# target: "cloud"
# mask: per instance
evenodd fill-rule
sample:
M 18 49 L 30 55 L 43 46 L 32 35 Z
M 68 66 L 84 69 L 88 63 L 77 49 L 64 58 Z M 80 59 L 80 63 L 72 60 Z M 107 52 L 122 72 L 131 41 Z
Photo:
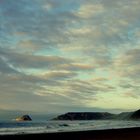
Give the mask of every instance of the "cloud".
M 121 55 L 120 58 L 118 60 L 118 65 L 121 66 L 125 65 L 126 66 L 134 66 L 139 64 L 140 60 L 140 49 L 131 49 L 127 51 L 123 54 L 122 53 L 122 57 Z
M 128 98 L 132 98 L 136 99 L 139 98 L 139 95 L 137 94 L 133 91 L 129 91 L 125 93 L 124 92 L 123 96 Z
M 66 104 L 72 108 L 77 107 L 94 106 L 103 107 L 105 106 L 109 108 L 109 103 L 116 103 L 113 107 L 116 109 L 119 101 L 119 107 L 123 107 L 129 103 L 132 98 L 126 99 L 127 96 L 139 95 L 140 62 L 140 43 L 139 38 L 140 0 L 116 0 L 85 0 L 87 1 L 79 0 L 78 1 L 72 0 L 67 1 L 65 0 L 14 0 L 2 0 L 0 6 L 0 21 L 1 25 L 0 34 L 0 82 L 1 96 L 0 100 L 2 106 L 8 104 L 17 108 L 19 103 L 23 104 L 23 109 L 27 108 L 25 102 L 27 98 L 27 103 L 30 108 L 36 108 L 40 111 L 45 106 L 51 110 L 51 108 L 64 107 Z M 137 104 L 139 104 L 139 100 L 136 100 Z M 126 101 L 125 105 L 122 104 Z
M 99 56 L 95 58 L 94 57 L 94 61 L 93 59 L 95 65 L 98 67 L 105 67 L 113 63 L 112 62 L 112 61 L 109 57 L 105 56 L 100 56 L 102 57 Z
M 122 76 L 131 78 L 135 80 L 135 79 L 139 78 L 140 72 L 139 73 L 140 69 L 140 49 L 131 49 L 129 50 L 128 50 L 117 58 L 115 62 L 116 68 L 117 66 L 118 71 L 120 74 Z
M 3 17 L 7 17 L 2 21 L 1 21 L 3 25 L 1 29 L 2 40 L 4 41 L 6 37 L 8 39 L 9 45 L 11 45 L 15 46 L 18 40 L 21 40 L 21 42 L 24 40 L 32 40 L 37 41 L 39 42 L 35 44 L 41 44 L 41 46 L 44 45 L 46 49 L 48 48 L 52 48 L 57 46 L 57 44 L 65 43 L 69 42 L 63 31 L 65 27 L 65 23 L 66 24 L 70 21 L 71 21 L 72 16 L 71 12 L 67 11 L 66 14 L 62 11 L 58 10 L 57 14 L 52 12 L 52 13 L 43 8 L 42 7 L 42 6 L 47 5 L 51 5 L 55 7 L 56 7 L 62 3 L 64 2 L 58 1 L 60 2 L 52 1 L 54 2 L 46 1 L 33 1 L 35 2 L 29 1 L 31 2 L 25 1 L 19 1 L 15 0 L 14 2 L 7 0 L 1 3 L 1 13 Z M 14 36 L 15 41 L 11 41 L 13 40 L 13 34 L 18 33 L 23 33 L 25 34 L 21 36 L 21 34 L 16 34 L 16 36 Z
M 7 62 L 6 64 L 6 60 L 2 57 L 0 55 L 0 72 L 3 73 L 8 73 L 6 74 L 11 73 L 17 73 L 17 71 L 12 68 Z
M 29 53 L 33 53 L 43 49 L 43 47 L 38 45 L 41 45 L 35 41 L 31 40 L 23 40 L 19 42 L 15 45 L 17 46 L 15 50 L 15 51 Z
M 69 63 L 73 60 L 70 59 L 58 56 L 50 56 L 34 55 L 22 53 L 6 52 L 1 53 L 1 55 L 6 59 L 7 63 L 11 64 L 12 66 L 13 64 L 13 67 L 21 69 L 24 68 L 26 69 L 31 68 L 41 69 L 46 68 L 50 69 L 54 67 L 55 67 L 55 65 L 63 64 L 68 63 Z
M 27 108 L 27 104 L 29 107 L 29 103 L 31 105 L 30 107 L 29 110 L 33 107 L 31 107 L 32 102 L 36 100 L 36 101 L 40 102 L 41 99 L 35 97 L 33 94 L 34 91 L 40 88 L 39 85 L 33 83 L 28 81 L 28 80 L 19 79 L 18 76 L 21 76 L 18 74 L 0 74 L 1 79 L 0 80 L 0 89 L 1 89 L 0 93 L 1 97 L 0 100 L 0 104 L 4 104 L 2 105 L 9 107 L 7 108 L 20 109 L 20 107 L 22 107 L 21 110 L 26 110 Z
M 130 84 L 121 84 L 123 85 L 119 85 L 123 88 L 131 88 L 136 87 Z
M 94 67 L 93 66 L 89 64 L 75 63 L 68 63 L 70 64 L 66 63 L 68 64 L 61 64 L 56 67 L 58 70 L 62 70 L 75 71 L 90 71 L 94 69 Z
M 42 75 L 42 77 L 46 77 L 44 78 L 49 79 L 54 80 L 52 79 L 56 80 L 60 80 L 72 78 L 76 76 L 77 74 L 73 72 L 67 71 L 51 71 L 53 72 L 49 72 Z
M 114 87 L 112 87 L 106 84 L 99 85 L 98 82 L 94 81 L 86 80 L 88 81 L 76 80 L 70 80 L 72 81 L 68 81 L 65 83 L 64 84 L 66 87 L 68 93 L 70 92 L 71 95 L 73 92 L 73 95 L 77 93 L 78 94 L 82 96 L 83 95 L 84 97 L 84 95 L 89 97 L 93 97 L 92 96 L 94 97 L 96 94 L 100 94 L 102 91 L 102 93 L 107 92 L 114 90 Z
M 77 16 L 81 18 L 86 18 L 84 19 L 89 18 L 90 18 L 97 14 L 98 14 L 104 11 L 104 9 L 103 5 L 99 4 L 86 3 L 88 4 L 81 5 L 78 10 L 79 11 L 76 11 L 73 13 Z
M 92 32 L 92 28 L 95 27 L 96 30 L 94 31 L 93 29 L 93 34 L 97 32 L 97 37 L 92 35 L 90 42 L 91 41 L 93 45 L 94 44 L 98 45 L 104 44 L 107 46 L 111 46 L 115 44 L 117 44 L 117 46 L 120 46 L 120 44 L 124 44 L 129 42 L 135 40 L 133 37 L 133 34 L 130 32 L 136 28 L 137 28 L 137 24 L 134 24 L 137 20 L 139 17 L 138 12 L 140 8 L 136 3 L 140 3 L 137 1 L 124 1 L 126 2 L 119 1 L 115 2 L 115 1 L 108 0 L 106 1 L 99 1 L 98 3 L 94 1 L 89 1 L 87 2 L 89 6 L 95 5 L 102 5 L 102 6 L 104 10 L 96 17 L 94 14 L 95 13 L 91 13 L 92 18 L 87 16 L 86 22 L 81 18 L 77 19 L 77 23 L 81 29 L 86 26 L 87 29 L 91 29 Z M 83 1 L 83 3 L 81 3 L 80 7 L 86 7 L 86 5 Z M 89 9 L 91 8 L 84 8 L 86 9 L 91 11 L 91 12 L 95 10 L 94 9 L 93 7 L 92 10 Z M 76 27 L 78 26 L 74 26 L 74 28 Z M 98 35 L 98 32 L 99 33 L 101 34 Z M 88 39 L 89 41 L 89 37 L 88 35 Z M 98 14 L 98 9 L 97 12 Z

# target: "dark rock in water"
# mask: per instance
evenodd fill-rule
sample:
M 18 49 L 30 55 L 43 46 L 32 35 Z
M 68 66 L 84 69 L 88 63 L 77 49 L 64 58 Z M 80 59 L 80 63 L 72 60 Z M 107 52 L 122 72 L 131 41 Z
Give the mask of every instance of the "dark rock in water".
M 24 115 L 15 119 L 17 120 L 15 121 L 32 121 L 31 117 L 28 115 Z
M 140 119 L 140 108 L 139 110 L 135 111 L 131 116 L 130 118 L 133 119 Z
M 65 127 L 70 126 L 67 124 L 61 124 L 58 126 Z

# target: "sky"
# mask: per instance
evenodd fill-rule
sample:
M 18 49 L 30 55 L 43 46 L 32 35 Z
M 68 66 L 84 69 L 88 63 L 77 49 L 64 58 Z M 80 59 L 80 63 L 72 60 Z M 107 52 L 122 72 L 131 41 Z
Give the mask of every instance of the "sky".
M 0 109 L 17 110 L 24 110 L 42 112 L 82 111 L 107 110 L 135 110 L 140 108 L 140 13 L 140 0 L 0 0 Z

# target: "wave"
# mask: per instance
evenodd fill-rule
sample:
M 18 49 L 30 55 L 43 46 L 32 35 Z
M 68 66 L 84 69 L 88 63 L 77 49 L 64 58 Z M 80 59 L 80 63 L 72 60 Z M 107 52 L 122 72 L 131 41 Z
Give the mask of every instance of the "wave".
M 140 127 L 140 122 L 138 121 L 112 121 L 108 120 L 110 121 L 51 121 L 33 122 L 19 122 L 21 123 L 15 122 L 1 122 L 0 125 L 0 135 L 17 134 L 21 134 L 38 133 L 51 133 L 58 132 L 75 131 L 92 130 L 110 129 L 119 128 L 137 127 Z

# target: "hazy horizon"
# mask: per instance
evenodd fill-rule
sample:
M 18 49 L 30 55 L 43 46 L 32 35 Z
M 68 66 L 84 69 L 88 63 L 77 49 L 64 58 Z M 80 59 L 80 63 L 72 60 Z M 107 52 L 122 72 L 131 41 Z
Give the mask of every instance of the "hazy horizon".
M 140 0 L 75 0 L 0 0 L 0 108 L 6 110 L 15 110 L 39 112 L 55 112 L 86 111 L 100 111 L 105 110 L 109 112 L 117 112 L 140 109 L 140 40 L 139 42 L 140 34 Z
M 21 112 L 24 116 L 24 114 L 28 114 L 33 115 L 31 114 L 41 115 L 56 114 L 61 114 L 71 112 L 105 112 L 117 114 L 124 112 L 131 112 L 139 110 L 139 108 L 135 109 L 136 110 L 130 109 L 119 109 L 115 108 L 117 109 L 113 109 L 97 108 L 78 108 L 80 107 L 72 109 L 67 109 L 67 108 L 60 110 L 62 109 L 60 109 L 56 111 L 57 110 L 52 111 L 54 110 L 50 111 L 44 111 L 34 110 L 36 111 L 31 110 L 27 110 L 17 109 L 18 110 L 10 109 L 1 109 L 0 107 L 0 115 L 4 113 L 12 113 L 21 114 Z

